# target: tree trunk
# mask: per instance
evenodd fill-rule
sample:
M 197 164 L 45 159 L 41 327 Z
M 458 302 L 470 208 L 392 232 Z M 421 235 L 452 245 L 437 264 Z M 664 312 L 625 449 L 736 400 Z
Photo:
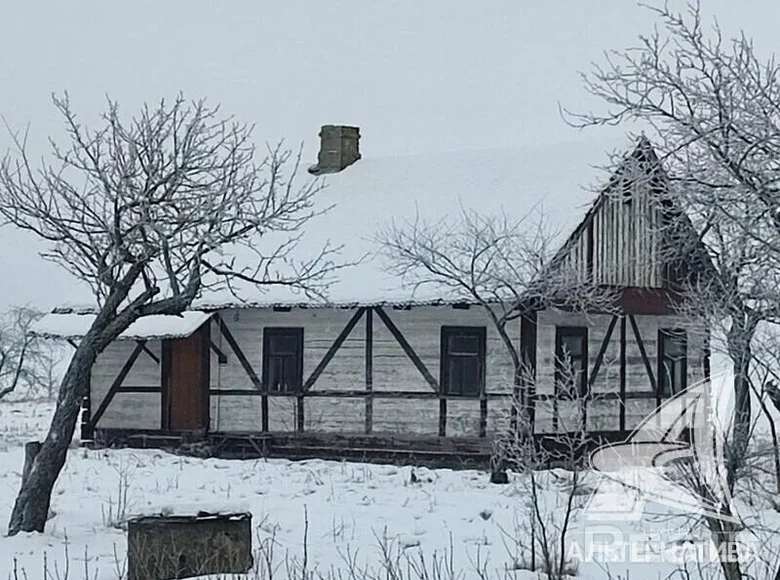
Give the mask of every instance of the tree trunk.
M 732 323 L 727 336 L 728 350 L 733 366 L 734 380 L 734 425 L 732 443 L 727 450 L 726 464 L 728 489 L 732 492 L 737 475 L 737 471 L 741 465 L 748 447 L 751 425 L 751 404 L 749 371 L 752 354 L 751 343 L 755 333 L 757 323 L 750 315 L 732 316 Z
M 734 451 L 729 453 L 735 460 L 744 457 L 747 449 L 750 434 L 751 418 L 750 386 L 748 377 L 749 367 L 749 354 L 748 352 L 743 360 L 734 362 L 733 368 L 734 372 L 734 390 L 735 394 L 734 409 L 735 414 L 734 419 L 734 428 L 733 443 Z M 732 490 L 732 482 L 729 482 L 729 489 Z
M 25 444 L 25 458 L 22 476 L 22 487 L 27 479 L 34 463 L 34 461 L 40 451 L 41 443 L 37 441 L 32 441 Z
M 776 493 L 780 494 L 780 449 L 778 445 L 778 437 L 777 428 L 773 417 L 767 406 L 764 402 L 761 394 L 757 394 L 759 404 L 763 413 L 767 420 L 770 429 L 770 433 L 772 441 L 772 447 L 775 470 L 775 480 Z M 763 389 L 768 395 L 771 402 L 776 409 L 780 412 L 780 399 L 777 398 L 780 394 L 777 390 L 777 386 L 772 382 L 767 382 Z M 780 574 L 780 568 L 778 568 L 778 574 Z
M 742 580 L 743 576 L 739 559 L 739 553 L 736 549 L 739 544 L 737 539 L 738 529 L 734 523 L 722 520 L 712 519 L 708 518 L 708 525 L 710 529 L 712 542 L 715 550 L 718 550 L 719 562 L 724 576 L 726 580 Z
M 30 465 L 26 463 L 20 490 L 14 505 L 9 524 L 8 535 L 14 535 L 20 532 L 43 532 L 48 516 L 52 491 L 59 474 L 65 463 L 67 452 L 75 431 L 82 399 L 86 394 L 88 377 L 96 356 L 95 349 L 84 340 L 77 350 L 61 383 L 57 405 L 48 434 Z

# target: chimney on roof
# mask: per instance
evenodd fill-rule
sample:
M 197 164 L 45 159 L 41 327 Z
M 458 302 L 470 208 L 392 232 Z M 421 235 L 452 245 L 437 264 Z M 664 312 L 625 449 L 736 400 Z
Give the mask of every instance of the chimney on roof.
M 323 125 L 320 132 L 320 148 L 317 164 L 310 168 L 310 172 L 317 175 L 322 174 L 339 172 L 361 158 L 359 150 L 359 142 L 360 136 L 358 127 L 338 125 Z

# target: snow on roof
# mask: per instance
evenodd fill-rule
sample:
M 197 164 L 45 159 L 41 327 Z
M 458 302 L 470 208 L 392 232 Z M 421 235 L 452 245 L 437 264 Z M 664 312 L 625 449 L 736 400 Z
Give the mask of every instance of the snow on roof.
M 360 264 L 336 272 L 338 280 L 329 288 L 328 305 L 424 304 L 444 304 L 464 301 L 464 297 L 430 288 L 416 292 L 386 270 L 373 239 L 382 225 L 414 220 L 416 216 L 428 220 L 459 215 L 461 208 L 485 214 L 505 213 L 518 219 L 531 212 L 530 228 L 542 218 L 546 227 L 557 233 L 554 245 L 560 245 L 583 218 L 597 196 L 594 185 L 606 185 L 609 176 L 596 168 L 609 164 L 609 154 L 619 147 L 630 150 L 631 143 L 611 141 L 579 142 L 501 150 L 479 150 L 379 158 L 363 158 L 340 172 L 324 176 L 325 189 L 320 193 L 322 204 L 335 206 L 331 211 L 310 221 L 299 250 L 315 255 L 325 241 L 344 246 L 340 259 L 351 263 L 367 256 Z M 312 304 L 312 300 L 285 287 L 272 287 L 261 290 L 247 287 L 240 290 L 241 302 L 227 292 L 213 292 L 200 298 L 193 307 L 206 308 Z M 298 177 L 300 184 L 313 178 L 303 170 Z
M 120 340 L 135 340 L 167 338 L 184 338 L 190 336 L 210 318 L 211 313 L 196 311 L 187 311 L 180 315 L 155 315 L 143 317 L 135 322 L 124 332 L 119 336 Z M 45 315 L 33 324 L 30 331 L 33 335 L 49 338 L 76 339 L 85 336 L 96 316 L 95 315 L 81 311 L 67 311 L 60 309 L 54 312 Z
M 625 139 L 594 140 L 508 149 L 474 150 L 372 158 L 363 151 L 363 158 L 340 172 L 320 177 L 325 188 L 318 193 L 320 208 L 333 207 L 326 214 L 315 216 L 308 224 L 296 254 L 297 259 L 309 259 L 318 254 L 326 242 L 344 247 L 338 259 L 344 263 L 361 263 L 336 271 L 326 301 L 315 300 L 287 287 L 236 285 L 238 298 L 228 291 L 209 291 L 195 301 L 192 310 L 250 307 L 295 306 L 323 306 L 344 307 L 386 305 L 443 305 L 469 301 L 468 297 L 430 287 L 416 290 L 388 272 L 374 239 L 380 228 L 393 222 L 400 224 L 418 218 L 428 220 L 458 216 L 462 210 L 473 210 L 483 214 L 505 213 L 511 218 L 521 218 L 529 213 L 529 227 L 535 227 L 541 218 L 546 229 L 556 233 L 550 250 L 557 250 L 581 221 L 610 177 L 600 168 L 609 164 L 609 154 L 619 150 L 630 151 L 634 145 Z M 88 313 L 94 300 L 84 284 L 65 294 L 68 303 L 80 305 L 74 312 Z M 238 263 L 251 265 L 256 255 L 241 249 L 235 252 Z M 308 164 L 303 163 L 296 178 L 299 187 L 315 178 L 306 171 Z M 82 332 L 82 322 L 73 322 L 75 332 Z M 268 239 L 269 249 L 276 243 L 272 234 Z

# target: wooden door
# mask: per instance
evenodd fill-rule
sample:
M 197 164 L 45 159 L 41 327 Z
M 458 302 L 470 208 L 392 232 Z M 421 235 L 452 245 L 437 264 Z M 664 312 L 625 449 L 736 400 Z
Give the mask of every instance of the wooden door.
M 173 431 L 186 431 L 207 430 L 209 418 L 209 374 L 208 327 L 206 326 L 189 337 L 180 339 L 165 340 L 163 358 L 164 362 L 163 389 L 165 395 L 163 403 L 163 428 Z

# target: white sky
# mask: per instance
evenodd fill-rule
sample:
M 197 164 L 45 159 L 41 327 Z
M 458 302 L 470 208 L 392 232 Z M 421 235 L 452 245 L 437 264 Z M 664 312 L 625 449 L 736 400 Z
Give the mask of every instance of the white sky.
M 4 7 L 0 31 L 0 112 L 15 129 L 30 125 L 33 152 L 42 153 L 47 136 L 59 136 L 62 127 L 50 103 L 50 93 L 68 90 L 74 107 L 88 124 L 103 107 L 105 94 L 117 99 L 129 115 L 143 103 L 183 91 L 187 97 L 206 97 L 239 119 L 256 124 L 256 140 L 305 142 L 307 159 L 315 159 L 319 126 L 327 123 L 360 125 L 364 157 L 473 148 L 505 147 L 591 138 L 591 133 L 579 133 L 560 120 L 557 103 L 579 110 L 593 105 L 582 89 L 578 74 L 607 49 L 633 45 L 638 34 L 651 31 L 652 16 L 629 0 L 456 0 L 318 1 L 236 2 L 136 0 L 122 3 L 81 0 L 77 2 L 15 2 Z M 6 274 L 0 292 L 0 310 L 12 303 L 50 303 L 52 286 L 60 289 L 65 279 L 51 274 L 51 266 L 38 265 L 32 250 L 12 249 L 19 236 L 0 230 L 0 267 Z M 755 40 L 760 54 L 777 53 L 780 3 L 775 0 L 701 0 L 706 14 L 717 16 L 728 34 L 744 28 Z M 0 147 L 8 147 L 8 136 L 0 130 Z

